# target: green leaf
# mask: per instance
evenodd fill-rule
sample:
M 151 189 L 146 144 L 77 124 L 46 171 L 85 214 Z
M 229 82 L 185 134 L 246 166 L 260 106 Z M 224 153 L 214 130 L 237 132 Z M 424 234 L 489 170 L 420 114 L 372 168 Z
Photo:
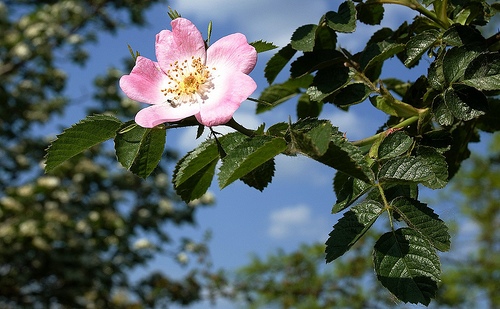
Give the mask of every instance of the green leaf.
M 346 252 L 362 237 L 373 224 L 384 210 L 383 206 L 378 201 L 368 200 L 360 203 L 354 206 L 348 211 L 343 216 L 334 226 L 332 232 L 330 232 L 328 240 L 326 242 L 326 262 L 328 263 L 343 255 Z
M 355 31 L 356 27 L 356 9 L 352 1 L 346 1 L 341 3 L 339 7 L 338 12 L 331 11 L 326 13 L 325 17 L 328 27 L 336 31 L 341 32 L 347 33 Z
M 334 191 L 337 198 L 335 205 L 332 208 L 332 213 L 337 213 L 343 210 L 351 205 L 355 202 L 362 196 L 373 188 L 372 186 L 358 179 L 348 175 L 342 172 L 338 171 L 334 178 Z
M 386 41 L 382 41 L 374 44 L 370 44 L 362 53 L 359 61 L 361 70 L 365 72 L 370 69 L 371 66 L 382 63 L 384 61 L 392 57 L 396 54 L 402 52 L 405 48 L 405 44 L 391 43 Z
M 248 43 L 256 49 L 257 53 L 259 53 L 267 51 L 272 50 L 278 47 L 272 43 L 261 40 L 257 41 Z
M 433 177 L 427 181 L 424 181 L 423 184 L 427 187 L 433 189 L 439 189 L 443 188 L 447 185 L 448 181 L 448 166 L 445 157 L 441 154 L 434 148 L 425 146 L 418 146 L 416 153 L 417 157 L 422 158 L 431 169 L 435 177 Z
M 93 115 L 87 117 L 71 127 L 65 130 L 50 144 L 46 154 L 45 167 L 45 172 L 49 172 L 63 162 L 96 145 L 114 137 L 122 124 L 120 120 L 115 117 L 106 115 Z
M 391 201 L 391 206 L 394 211 L 397 212 L 409 227 L 418 232 L 430 242 L 437 250 L 444 251 L 448 251 L 450 248 L 450 235 L 448 231 L 448 227 L 446 225 L 433 210 L 426 205 L 416 200 L 405 197 L 400 197 Z
M 297 58 L 291 65 L 290 71 L 291 77 L 296 78 L 313 72 L 323 68 L 327 68 L 333 66 L 339 67 L 343 65 L 346 60 L 343 54 L 336 50 L 319 50 L 321 51 L 307 52 Z
M 370 95 L 372 91 L 366 84 L 358 82 L 353 82 L 355 83 L 350 83 L 338 90 L 331 102 L 340 107 L 345 107 L 359 103 L 363 102 Z
M 419 115 L 420 111 L 416 108 L 408 104 L 397 99 L 381 84 L 380 88 L 382 95 L 378 96 L 370 97 L 370 100 L 373 106 L 382 111 L 392 116 L 408 118 L 410 117 Z
M 445 81 L 449 84 L 458 81 L 463 78 L 466 70 L 468 66 L 481 52 L 473 47 L 460 46 L 462 47 L 454 47 L 447 51 L 443 59 L 443 72 Z
M 281 84 L 275 84 L 270 86 L 263 90 L 259 98 L 259 102 L 257 105 L 256 113 L 261 113 L 272 109 L 278 105 L 302 93 L 300 88 L 305 88 L 309 86 L 313 81 L 313 77 L 309 75 L 306 75 L 302 77 L 295 79 L 291 79 Z
M 306 93 L 310 96 L 311 100 L 316 101 L 321 101 L 323 100 L 348 83 L 350 77 L 348 68 L 343 66 L 338 67 L 336 66 L 330 66 L 330 67 L 319 70 L 316 74 L 310 87 L 308 88 Z
M 404 62 L 405 66 L 410 67 L 414 66 L 420 59 L 423 54 L 430 48 L 435 45 L 439 38 L 440 32 L 435 29 L 430 29 L 416 35 L 409 40 L 406 45 L 406 58 Z
M 307 145 L 307 143 L 302 144 L 301 142 L 297 143 L 297 140 L 291 145 L 297 149 L 295 150 L 315 160 L 349 175 L 360 179 L 365 182 L 370 183 L 374 178 L 373 172 L 360 149 L 345 139 L 342 132 L 338 132 L 336 127 L 334 128 L 330 137 L 327 150 L 321 155 L 319 155 L 317 150 L 309 147 L 299 148 L 302 145 Z M 293 128 L 295 132 L 295 139 L 300 138 L 300 135 L 297 135 L 296 132 L 306 133 L 311 127 L 300 128 L 299 125 L 291 128 Z
M 240 178 L 243 182 L 249 186 L 254 188 L 262 192 L 272 180 L 275 170 L 275 164 L 274 157 L 256 168 L 241 178 Z
M 166 130 L 158 128 L 144 128 L 137 126 L 129 127 L 135 123 L 132 121 L 123 124 L 122 129 L 127 128 L 127 130 L 123 130 L 116 135 L 115 140 L 115 149 L 118 160 L 124 167 L 140 177 L 145 178 L 155 169 L 162 157 L 164 149 L 166 134 Z
M 320 24 L 316 30 L 316 34 L 315 40 L 314 51 L 325 50 L 335 50 L 337 46 L 336 47 L 337 41 L 337 33 L 325 24 Z
M 443 43 L 453 46 L 472 45 L 481 45 L 485 43 L 485 39 L 481 34 L 476 28 L 470 26 L 466 26 L 458 24 L 454 24 L 443 34 L 442 39 Z
M 292 146 L 301 151 L 305 151 L 316 156 L 323 156 L 328 149 L 332 134 L 338 133 L 337 129 L 332 126 L 330 122 L 326 120 L 309 119 L 299 120 L 293 127 L 290 134 L 292 142 Z
M 173 182 L 176 193 L 186 202 L 188 202 L 201 197 L 207 191 L 211 184 L 215 172 L 215 168 L 219 158 L 219 152 L 215 139 L 209 139 L 201 144 L 195 149 L 189 152 L 177 162 L 176 166 L 173 173 Z
M 309 25 L 304 25 L 295 30 L 296 31 L 292 34 L 291 41 L 291 46 L 296 50 L 307 52 L 313 51 L 314 46 L 315 42 L 315 36 L 317 25 L 311 24 L 307 24 Z
M 230 149 L 226 148 L 227 156 L 223 159 L 218 176 L 219 178 L 219 185 L 221 189 L 238 179 L 246 175 L 258 167 L 282 152 L 286 149 L 286 142 L 283 138 L 267 136 L 256 136 L 252 138 L 248 138 L 241 142 L 230 145 Z
M 307 94 L 303 94 L 299 99 L 297 103 L 297 115 L 299 119 L 303 119 L 311 117 L 314 118 L 319 116 L 322 110 L 323 104 L 323 103 L 315 101 L 311 101 L 309 96 Z
M 414 157 L 398 157 L 389 160 L 381 166 L 378 177 L 381 182 L 386 182 L 419 183 L 428 181 L 435 176 L 428 164 L 422 158 Z
M 466 121 L 470 120 L 479 116 L 485 114 L 488 105 L 487 100 L 484 94 L 475 88 L 467 86 L 460 86 L 446 89 L 443 96 L 443 104 L 452 114 L 455 118 Z
M 271 57 L 269 61 L 268 61 L 264 70 L 265 74 L 265 77 L 269 84 L 273 83 L 278 74 L 282 71 L 286 64 L 292 59 L 296 52 L 296 50 L 292 48 L 291 44 L 288 44 Z
M 469 64 L 465 72 L 464 76 L 464 80 L 460 82 L 475 88 L 479 90 L 500 90 L 500 57 L 498 53 L 484 53 L 479 56 L 475 58 L 473 62 Z
M 363 23 L 370 25 L 378 25 L 382 21 L 384 14 L 384 9 L 382 4 L 372 3 L 359 3 L 356 7 L 358 15 L 358 20 Z
M 435 251 L 426 238 L 422 237 L 421 233 L 409 228 L 404 228 L 391 232 L 387 233 L 381 236 L 374 246 L 374 252 L 373 256 L 375 271 L 380 282 L 393 294 L 400 300 L 404 302 L 419 303 L 426 305 L 430 303 L 431 298 L 435 297 L 437 289 L 437 284 L 440 280 L 441 271 L 439 258 Z
M 384 138 L 384 139 L 381 143 L 378 148 L 378 159 L 385 159 L 394 158 L 399 156 L 405 153 L 409 150 L 413 143 L 413 139 L 405 133 L 401 131 L 397 131 L 391 134 Z

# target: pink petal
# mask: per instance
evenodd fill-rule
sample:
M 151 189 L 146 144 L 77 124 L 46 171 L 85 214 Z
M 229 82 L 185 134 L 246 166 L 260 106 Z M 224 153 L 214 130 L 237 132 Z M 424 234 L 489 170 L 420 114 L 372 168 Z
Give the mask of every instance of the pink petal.
M 210 92 L 206 94 L 208 97 L 205 101 L 201 103 L 200 109 L 200 113 L 196 115 L 197 120 L 203 125 L 211 127 L 227 123 L 232 117 L 234 113 L 239 107 L 243 101 L 247 99 L 255 90 L 257 86 L 254 80 L 249 76 L 240 72 L 230 72 L 230 71 L 213 78 L 214 88 Z
M 193 104 L 187 104 L 176 107 L 175 108 L 168 104 L 162 104 L 150 106 L 141 110 L 137 113 L 135 118 L 135 122 L 142 127 L 147 128 L 151 128 L 157 125 L 167 122 L 172 122 L 180 120 L 194 115 L 198 113 L 200 108 L 197 102 Z
M 255 66 L 257 61 L 257 53 L 254 47 L 248 44 L 246 37 L 240 33 L 236 33 L 223 37 L 210 46 L 207 51 L 207 67 L 215 67 L 218 69 L 222 67 L 232 68 L 239 71 L 247 74 L 251 72 Z
M 160 69 L 157 63 L 145 57 L 139 56 L 136 60 L 136 64 L 129 75 L 125 75 L 120 78 L 119 84 L 124 93 L 131 99 L 141 102 L 152 104 L 158 104 L 164 102 L 165 98 L 161 90 L 167 81 L 167 77 Z
M 155 47 L 156 49 L 156 56 L 161 68 L 165 71 L 171 68 L 169 66 L 177 61 L 181 62 L 194 56 L 196 58 L 201 58 L 203 63 L 205 63 L 206 52 L 205 47 L 205 43 L 200 32 L 192 22 L 184 18 L 176 18 L 171 23 L 172 27 L 172 31 L 164 30 L 157 34 Z

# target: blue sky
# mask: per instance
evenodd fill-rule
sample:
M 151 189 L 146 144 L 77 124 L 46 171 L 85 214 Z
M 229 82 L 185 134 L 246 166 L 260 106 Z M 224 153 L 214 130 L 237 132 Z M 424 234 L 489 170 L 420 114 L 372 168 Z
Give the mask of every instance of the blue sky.
M 274 181 L 262 193 L 239 182 L 234 183 L 223 190 L 218 190 L 216 178 L 210 190 L 217 197 L 215 206 L 202 209 L 197 213 L 197 229 L 185 228 L 173 233 L 186 234 L 199 239 L 205 230 L 210 229 L 213 233 L 210 248 L 215 269 L 222 267 L 233 269 L 243 265 L 249 261 L 252 254 L 264 256 L 278 247 L 291 251 L 304 242 L 324 241 L 340 216 L 329 214 L 335 199 L 332 189 L 334 170 L 304 157 L 290 157 L 278 156 Z M 285 45 L 296 28 L 306 23 L 316 23 L 327 10 L 337 10 L 340 1 L 266 0 L 243 1 L 225 0 L 171 0 L 168 5 L 195 23 L 205 36 L 208 21 L 213 21 L 212 42 L 223 36 L 237 32 L 245 34 L 249 41 L 264 40 L 281 46 Z M 92 92 L 92 76 L 104 73 L 109 66 L 121 66 L 121 59 L 129 55 L 127 44 L 148 58 L 154 59 L 154 43 L 156 33 L 165 28 L 170 29 L 170 20 L 167 14 L 167 4 L 156 6 L 147 13 L 149 26 L 144 28 L 119 31 L 117 36 L 100 36 L 98 44 L 92 47 L 92 56 L 86 68 L 71 68 L 69 90 L 75 98 Z M 385 120 L 384 114 L 376 110 L 369 104 L 365 106 L 356 106 L 346 113 L 329 105 L 325 107 L 322 117 L 328 119 L 352 140 L 370 136 Z M 285 104 L 271 112 L 255 115 L 255 102 L 245 101 L 235 115 L 235 119 L 249 128 L 255 128 L 265 121 L 268 126 L 281 121 L 288 121 L 289 115 L 295 120 L 295 107 L 293 103 Z M 203 138 L 195 140 L 196 128 L 168 132 L 167 143 L 182 155 L 196 146 Z M 359 51 L 375 29 L 361 25 L 355 35 L 341 35 L 339 41 L 341 46 L 354 52 Z M 384 26 L 395 27 L 405 20 L 411 20 L 412 12 L 408 9 L 396 6 L 387 6 Z M 258 65 L 251 74 L 259 86 L 253 97 L 257 98 L 260 91 L 266 87 L 263 71 L 265 64 L 274 51 L 259 55 Z M 395 60 L 385 68 L 386 76 L 397 75 L 402 79 L 410 79 L 423 73 L 417 69 L 410 71 Z M 150 267 L 164 271 L 170 275 L 180 274 L 181 270 L 167 258 L 159 257 Z M 56 121 L 66 127 L 85 117 L 82 106 L 74 106 L 72 114 Z M 440 208 L 440 215 L 453 218 L 453 211 Z M 220 304 L 216 308 L 226 307 Z

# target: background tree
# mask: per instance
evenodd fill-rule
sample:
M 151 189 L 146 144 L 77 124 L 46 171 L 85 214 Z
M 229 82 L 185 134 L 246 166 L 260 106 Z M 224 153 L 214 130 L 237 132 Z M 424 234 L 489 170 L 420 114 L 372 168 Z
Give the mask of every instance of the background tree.
M 202 274 L 208 269 L 206 238 L 198 243 L 188 239 L 173 240 L 166 232 L 166 226 L 193 224 L 196 207 L 213 203 L 213 199 L 208 195 L 189 205 L 179 201 L 173 192 L 166 170 L 176 156 L 172 150 L 166 151 L 160 164 L 152 176 L 144 180 L 123 169 L 115 167 L 115 156 L 109 145 L 98 145 L 73 160 L 67 162 L 50 175 L 43 175 L 44 152 L 51 137 L 44 135 L 55 130 L 50 120 L 64 113 L 71 105 L 80 103 L 80 98 L 64 92 L 68 76 L 63 68 L 85 64 L 89 54 L 88 46 L 99 39 L 102 33 L 115 33 L 126 27 L 145 25 L 144 15 L 146 10 L 160 1 L 114 1 L 104 0 L 82 1 L 0 1 L 0 115 L 0 256 L 0 308 L 46 308 L 56 305 L 66 308 L 94 308 L 143 306 L 152 307 L 161 303 L 190 303 L 200 298 Z M 112 112 L 115 116 L 128 119 L 139 109 L 137 104 L 118 95 L 117 81 L 122 74 L 120 70 L 112 68 L 96 78 L 94 100 L 97 104 L 88 104 L 86 114 Z M 136 278 L 129 278 L 131 270 L 141 269 L 159 252 L 182 265 L 187 265 L 189 257 L 197 257 L 196 268 L 188 268 L 185 278 L 174 280 L 161 273 L 148 274 L 138 271 Z M 130 60 L 124 67 L 130 68 Z

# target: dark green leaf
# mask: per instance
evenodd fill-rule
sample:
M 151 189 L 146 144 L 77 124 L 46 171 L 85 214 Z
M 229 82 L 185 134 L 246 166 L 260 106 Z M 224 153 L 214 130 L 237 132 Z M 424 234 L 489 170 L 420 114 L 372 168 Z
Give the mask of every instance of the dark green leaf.
M 301 88 L 305 88 L 309 86 L 313 81 L 313 77 L 309 75 L 304 76 L 296 79 L 291 79 L 281 84 L 275 84 L 268 87 L 262 91 L 261 95 L 259 98 L 260 102 L 257 104 L 257 108 L 256 112 L 261 113 L 272 109 L 278 105 L 296 96 L 301 93 Z
M 245 139 L 245 140 L 232 143 L 225 148 L 227 155 L 223 160 L 218 176 L 219 178 L 219 185 L 221 189 L 238 179 L 241 178 L 269 160 L 273 158 L 285 150 L 287 145 L 283 138 L 267 136 L 263 135 Z
M 332 213 L 338 213 L 346 208 L 351 205 L 372 188 L 372 186 L 358 179 L 348 175 L 342 172 L 338 171 L 334 178 L 334 191 L 337 198 L 335 205 L 332 208 Z
M 45 163 L 45 172 L 50 171 L 65 161 L 73 157 L 89 148 L 114 137 L 117 131 L 121 127 L 122 122 L 113 116 L 103 115 L 93 115 L 87 117 L 71 127 L 63 131 L 48 147 Z
M 300 27 L 296 29 L 292 36 L 291 41 L 291 46 L 296 50 L 307 52 L 313 51 L 315 40 L 315 36 L 317 25 L 312 24 L 308 24 Z
M 397 131 L 391 134 L 384 138 L 384 139 L 381 143 L 378 148 L 378 159 L 385 159 L 394 158 L 399 156 L 403 154 L 409 150 L 413 143 L 413 139 L 405 133 L 401 131 Z
M 350 83 L 338 90 L 333 99 L 332 102 L 336 105 L 340 107 L 345 107 L 359 103 L 363 102 L 369 96 L 372 91 L 366 84 L 362 83 L 354 82 L 356 83 Z
M 378 43 L 372 44 L 366 47 L 366 48 L 362 53 L 359 61 L 361 70 L 366 71 L 372 66 L 376 64 L 380 64 L 387 59 L 392 57 L 396 54 L 403 51 L 405 47 L 405 44 L 391 43 L 384 41 Z
M 443 72 L 445 81 L 449 84 L 461 80 L 464 76 L 466 70 L 468 66 L 481 52 L 472 47 L 467 47 L 463 46 L 461 47 L 454 47 L 447 51 L 443 59 Z
M 215 171 L 215 167 L 219 159 L 219 153 L 215 139 L 209 139 L 201 144 L 195 149 L 187 154 L 180 160 L 177 163 L 173 175 L 173 184 L 177 194 L 186 202 L 188 202 L 200 197 L 208 190 L 212 181 Z
M 442 37 L 442 41 L 447 44 L 452 46 L 473 45 L 481 45 L 485 43 L 485 39 L 481 34 L 476 28 L 470 26 L 466 26 L 458 24 L 454 24 L 444 33 Z
M 344 137 L 342 132 L 337 132 L 336 127 L 330 138 L 331 138 L 328 148 L 323 155 L 318 155 L 317 151 L 308 147 L 298 150 L 305 155 L 315 160 L 353 177 L 358 178 L 365 182 L 370 183 L 374 178 L 373 173 L 363 154 L 358 147 L 355 146 Z
M 323 103 L 315 101 L 311 101 L 308 95 L 307 94 L 303 94 L 299 99 L 297 103 L 297 115 L 299 119 L 311 118 L 315 118 L 318 117 L 322 110 L 323 104 Z
M 443 98 L 443 103 L 451 112 L 455 118 L 467 121 L 484 114 L 487 109 L 487 100 L 484 94 L 475 88 L 467 86 L 449 88 L 445 90 Z
M 416 35 L 409 40 L 406 45 L 406 58 L 404 62 L 405 66 L 411 67 L 417 63 L 423 54 L 437 42 L 439 38 L 440 32 L 435 29 L 431 29 Z
M 164 149 L 166 134 L 166 130 L 161 128 L 143 128 L 139 126 L 135 126 L 132 128 L 118 133 L 115 138 L 115 149 L 118 160 L 122 165 L 124 167 L 140 177 L 144 178 L 148 176 L 156 167 L 161 159 Z M 124 125 L 122 129 L 134 123 L 130 122 Z
M 250 43 L 251 47 L 252 46 L 256 49 L 257 53 L 259 53 L 267 51 L 272 50 L 278 47 L 272 43 L 261 40 L 260 40 Z
M 292 59 L 296 52 L 297 51 L 291 47 L 290 43 L 277 52 L 276 54 L 272 56 L 270 60 L 268 61 L 264 70 L 265 74 L 265 77 L 269 84 L 271 84 L 289 61 Z
M 319 70 L 316 74 L 310 87 L 308 88 L 306 93 L 310 96 L 311 100 L 316 101 L 321 101 L 339 89 L 343 86 L 346 85 L 349 80 L 349 70 L 347 67 L 343 66 L 338 67 L 334 66 L 330 66 L 330 67 Z
M 382 21 L 384 14 L 384 9 L 382 4 L 372 3 L 359 3 L 356 7 L 358 15 L 358 20 L 366 24 L 371 25 L 378 25 Z
M 405 197 L 401 197 L 391 201 L 391 205 L 392 209 L 399 214 L 409 227 L 418 232 L 424 237 L 437 249 L 441 251 L 448 251 L 450 248 L 450 235 L 446 225 L 433 210 L 426 205 L 416 200 Z
M 360 239 L 373 224 L 384 210 L 383 206 L 378 201 L 368 200 L 360 203 L 354 206 L 348 211 L 343 216 L 334 226 L 334 229 L 330 232 L 328 240 L 326 242 L 326 262 L 328 263 L 343 255 L 346 252 Z
M 437 284 L 440 280 L 441 271 L 439 258 L 435 251 L 426 238 L 422 237 L 421 233 L 409 228 L 403 228 L 382 235 L 375 244 L 373 257 L 375 269 L 377 277 L 384 286 L 399 299 L 404 302 L 419 303 L 426 305 L 430 303 L 431 298 L 435 297 L 437 289 Z
M 445 126 L 449 126 L 453 124 L 454 117 L 453 114 L 449 108 L 446 104 L 444 104 L 443 96 L 442 95 L 435 97 L 435 98 L 433 102 L 433 111 L 435 115 L 435 117 L 439 124 Z
M 328 27 L 336 31 L 341 32 L 346 32 L 344 33 L 353 32 L 356 28 L 356 9 L 352 1 L 346 1 L 341 3 L 339 7 L 338 12 L 331 11 L 326 13 L 325 17 Z
M 272 180 L 275 170 L 275 164 L 274 157 L 256 168 L 241 178 L 240 178 L 243 182 L 249 186 L 254 188 L 262 192 Z
M 468 65 L 464 75 L 464 79 L 460 82 L 475 88 L 479 90 L 500 90 L 500 55 L 497 53 L 484 53 L 474 59 L 474 61 Z
M 317 28 L 316 33 L 314 51 L 325 50 L 334 50 L 336 49 L 337 39 L 337 33 L 329 27 L 325 25 L 322 24 Z
M 431 169 L 424 159 L 416 157 L 400 157 L 391 159 L 381 166 L 378 176 L 381 182 L 400 182 L 404 183 L 408 182 L 413 183 L 419 183 L 428 181 L 435 176 Z
M 292 77 L 295 78 L 308 74 L 320 69 L 329 67 L 334 66 L 342 66 L 345 61 L 345 58 L 343 54 L 336 50 L 319 50 L 321 51 L 307 52 L 296 59 L 291 65 L 290 72 Z

